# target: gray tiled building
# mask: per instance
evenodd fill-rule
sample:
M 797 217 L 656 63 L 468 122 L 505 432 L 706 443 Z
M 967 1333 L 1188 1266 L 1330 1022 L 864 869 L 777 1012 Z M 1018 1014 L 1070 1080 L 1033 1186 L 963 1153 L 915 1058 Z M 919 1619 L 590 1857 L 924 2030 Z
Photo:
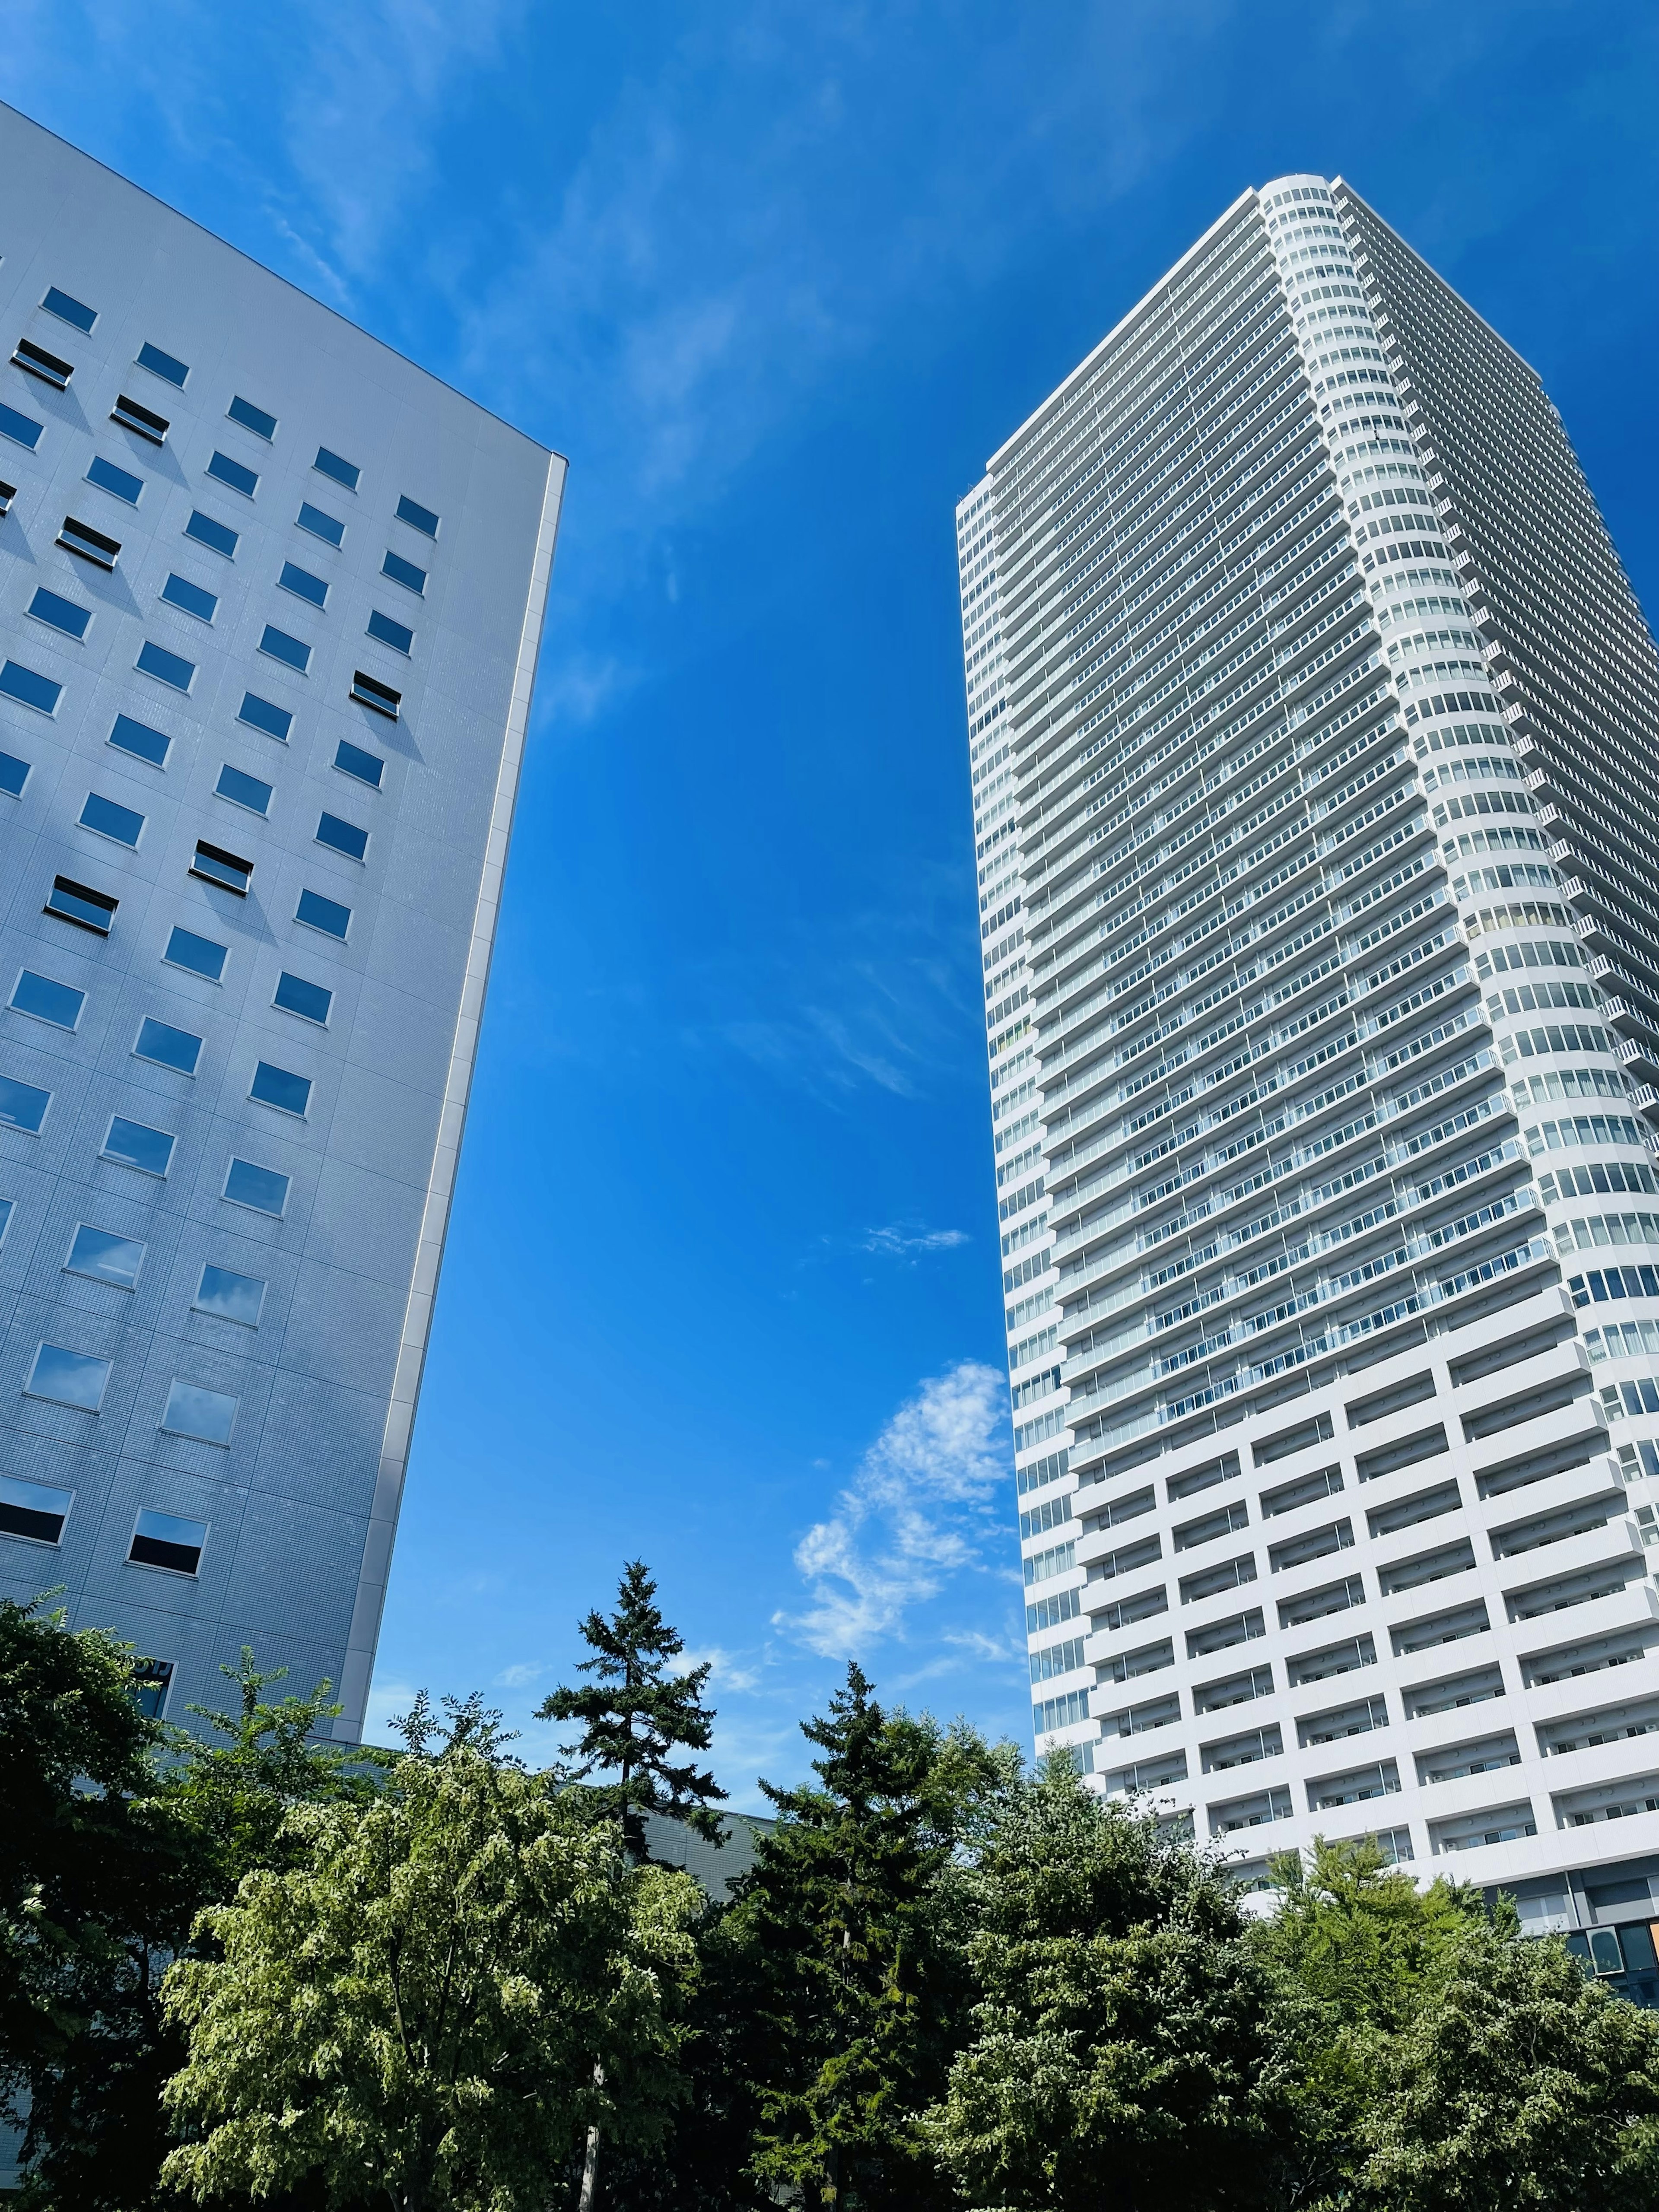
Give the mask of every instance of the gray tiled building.
M 111 1625 L 155 1662 L 155 1699 L 173 1712 L 222 1688 L 216 1670 L 246 1643 L 303 1688 L 325 1674 L 340 1686 L 343 1736 L 361 1729 L 477 1036 L 562 487 L 562 462 L 295 289 L 9 109 L 0 116 L 0 1592 L 21 1597 L 61 1586 L 74 1625 Z

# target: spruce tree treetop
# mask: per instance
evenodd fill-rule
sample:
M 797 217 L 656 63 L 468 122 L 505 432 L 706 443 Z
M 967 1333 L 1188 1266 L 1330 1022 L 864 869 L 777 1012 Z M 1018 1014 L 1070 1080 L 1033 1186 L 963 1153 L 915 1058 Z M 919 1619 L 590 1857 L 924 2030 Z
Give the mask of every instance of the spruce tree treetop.
M 603 1775 L 594 1792 L 605 1816 L 617 1820 L 631 1851 L 644 1856 L 643 1812 L 653 1812 L 681 1820 L 717 1845 L 725 1842 L 722 1821 L 709 1806 L 727 1796 L 709 1771 L 672 1756 L 676 1750 L 707 1751 L 715 1714 L 702 1703 L 710 1663 L 672 1674 L 668 1665 L 685 1650 L 683 1638 L 664 1619 L 656 1601 L 657 1585 L 642 1561 L 627 1562 L 619 1583 L 616 1611 L 607 1618 L 595 1609 L 579 1626 L 593 1654 L 578 1670 L 593 1678 L 587 1685 L 557 1687 L 537 1711 L 537 1718 L 580 1722 L 583 1732 L 577 1743 L 562 1747 L 566 1763 L 555 1770 L 561 1779 L 576 1782 Z

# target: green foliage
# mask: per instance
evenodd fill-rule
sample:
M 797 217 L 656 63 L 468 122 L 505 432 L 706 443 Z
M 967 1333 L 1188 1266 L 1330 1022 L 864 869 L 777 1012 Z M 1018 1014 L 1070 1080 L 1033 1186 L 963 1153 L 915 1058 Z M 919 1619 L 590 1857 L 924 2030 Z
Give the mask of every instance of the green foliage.
M 287 1866 L 245 1875 L 234 1901 L 204 1911 L 199 1930 L 220 1954 L 181 1960 L 168 1974 L 164 1999 L 189 2036 L 189 2060 L 167 2088 L 167 2106 L 187 2141 L 167 2160 L 168 2181 L 200 2202 L 319 2185 L 331 2206 L 377 2196 L 409 2212 L 434 2204 L 501 2212 L 541 2207 L 591 2120 L 624 2142 L 659 2139 L 677 2095 L 681 1995 L 696 1966 L 688 1930 L 699 1903 L 688 1877 L 629 1863 L 608 1829 L 592 1826 L 569 1797 L 495 1756 L 463 1725 L 433 1757 L 404 1757 L 373 1801 L 311 1804 L 292 1813 L 280 1836 Z
M 635 1855 L 644 1856 L 643 1810 L 671 1815 L 718 1844 L 725 1838 L 720 1817 L 708 1808 L 726 1796 L 710 1771 L 671 1757 L 677 1747 L 704 1752 L 710 1747 L 713 1716 L 702 1701 L 711 1666 L 708 1662 L 678 1675 L 667 1673 L 667 1663 L 684 1652 L 684 1639 L 664 1620 L 655 1601 L 657 1585 L 641 1561 L 627 1563 L 619 1583 L 617 1609 L 608 1618 L 592 1610 L 580 1625 L 581 1636 L 595 1654 L 578 1668 L 594 1678 L 588 1686 L 557 1687 L 538 1709 L 537 1718 L 581 1722 L 584 1733 L 564 1753 L 576 1763 L 556 1770 L 561 1781 L 580 1781 L 595 1773 L 617 1775 L 617 1780 L 599 1784 L 591 1796 L 603 1816 L 617 1820 Z
M 966 1881 L 977 1925 L 968 1948 L 978 1991 L 969 2037 L 951 2069 L 947 2094 L 927 2117 L 927 2132 L 966 2203 L 996 2208 L 1218 2208 L 1266 2203 L 1275 2075 L 1266 1978 L 1250 1952 L 1237 1906 L 1218 1869 L 1182 1842 L 1161 1838 L 1153 1819 L 1088 1793 L 1066 1760 L 1054 1758 L 1034 1781 L 1020 1784 Z

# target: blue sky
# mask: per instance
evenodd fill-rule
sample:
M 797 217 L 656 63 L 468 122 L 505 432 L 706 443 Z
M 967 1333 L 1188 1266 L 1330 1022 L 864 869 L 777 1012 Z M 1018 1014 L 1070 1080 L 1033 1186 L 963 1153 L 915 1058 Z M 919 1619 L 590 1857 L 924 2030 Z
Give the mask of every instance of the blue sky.
M 0 94 L 571 457 L 573 465 L 495 978 L 375 1686 L 381 1717 L 413 1689 L 484 1690 L 519 1723 L 578 1656 L 574 1621 L 641 1553 L 695 1652 L 714 1660 L 718 1767 L 739 1805 L 802 1765 L 795 1719 L 820 1704 L 854 1651 L 888 1695 L 1025 1737 L 1027 1731 L 953 565 L 952 506 L 1003 438 L 1243 186 L 1296 168 L 1346 174 L 1535 365 L 1561 410 L 1646 603 L 1659 580 L 1655 356 L 1659 14 L 1642 3 L 1045 0 L 1038 7 L 914 1 L 578 8 L 530 0 L 301 0 L 253 11 L 181 0 L 9 0 Z

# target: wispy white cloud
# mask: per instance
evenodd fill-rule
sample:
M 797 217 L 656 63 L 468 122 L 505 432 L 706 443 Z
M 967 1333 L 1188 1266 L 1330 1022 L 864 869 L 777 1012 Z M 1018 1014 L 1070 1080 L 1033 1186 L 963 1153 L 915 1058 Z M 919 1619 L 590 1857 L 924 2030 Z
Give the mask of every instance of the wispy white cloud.
M 516 1689 L 523 1689 L 536 1686 L 553 1670 L 546 1662 L 525 1662 L 514 1663 L 502 1669 L 493 1677 L 492 1686 Z
M 845 1657 L 865 1654 L 883 1641 L 902 1638 L 911 1609 L 938 1595 L 947 1579 L 980 1565 L 992 1493 L 1006 1475 L 1006 1386 L 997 1370 L 969 1360 L 923 1383 L 887 1425 L 866 1455 L 852 1483 L 839 1496 L 833 1515 L 811 1527 L 795 1549 L 795 1565 L 809 1587 L 811 1603 L 800 1613 L 779 1612 L 775 1624 L 822 1656 Z
M 869 1229 L 859 1241 L 858 1249 L 871 1253 L 912 1261 L 918 1255 L 959 1248 L 970 1241 L 967 1232 L 954 1229 L 928 1230 L 915 1223 L 904 1222 Z

